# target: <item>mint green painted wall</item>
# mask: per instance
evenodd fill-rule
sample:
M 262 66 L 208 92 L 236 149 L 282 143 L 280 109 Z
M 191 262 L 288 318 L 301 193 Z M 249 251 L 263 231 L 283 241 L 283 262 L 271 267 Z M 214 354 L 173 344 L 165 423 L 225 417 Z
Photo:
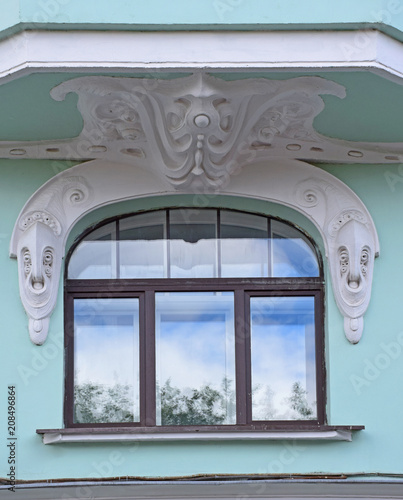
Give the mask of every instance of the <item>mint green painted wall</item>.
M 20 20 L 20 0 L 0 0 L 0 13 L 1 11 L 0 20 L 0 31 L 5 30 L 15 25 L 19 24 Z
M 66 22 L 77 23 L 138 24 L 164 25 L 199 24 L 211 25 L 220 24 L 256 24 L 307 23 L 366 22 L 375 21 L 371 17 L 371 11 L 381 8 L 382 0 L 366 0 L 351 2 L 344 0 L 337 2 L 320 2 L 289 0 L 285 1 L 249 0 L 208 0 L 204 2 L 177 0 L 168 3 L 162 0 L 151 0 L 147 3 L 141 2 L 128 2 L 124 0 L 117 0 L 114 4 L 114 8 L 110 9 L 110 4 L 107 0 L 89 1 L 84 3 L 79 0 L 21 0 L 21 21 L 26 22 L 34 21 L 41 22 L 41 18 L 49 17 L 42 22 L 58 22 L 52 18 L 63 12 Z
M 19 299 L 16 262 L 8 257 L 8 246 L 14 222 L 26 200 L 43 183 L 64 167 L 60 162 L 57 167 L 51 162 L 1 160 L 0 165 L 2 180 L 0 188 L 0 205 L 3 216 L 0 220 L 0 264 L 4 284 L 0 289 L 0 301 L 2 324 L 0 332 L 3 347 L 0 351 L 0 428 L 6 429 L 6 393 L 8 384 L 17 384 L 18 474 L 19 479 L 47 479 L 73 477 L 127 476 L 177 476 L 204 473 L 214 474 L 225 473 L 311 473 L 315 472 L 338 473 L 369 472 L 400 473 L 401 467 L 403 397 L 400 390 L 403 379 L 403 354 L 399 353 L 396 357 L 386 356 L 387 365 L 369 378 L 366 369 L 372 364 L 379 363 L 379 354 L 385 355 L 383 345 L 396 341 L 398 334 L 403 331 L 401 282 L 403 278 L 400 253 L 403 242 L 403 234 L 400 230 L 403 188 L 403 166 L 328 166 L 322 167 L 348 184 L 361 198 L 370 210 L 379 232 L 382 256 L 375 263 L 373 296 L 365 320 L 364 334 L 360 344 L 353 346 L 344 338 L 342 318 L 335 305 L 332 292 L 328 285 L 326 295 L 326 351 L 328 376 L 329 424 L 365 424 L 366 430 L 355 434 L 352 442 L 308 442 L 222 443 L 151 443 L 133 444 L 43 445 L 35 430 L 39 428 L 58 428 L 62 426 L 63 376 L 63 352 L 61 346 L 63 331 L 62 293 L 52 318 L 49 339 L 41 348 L 30 343 L 27 330 L 27 320 Z M 72 232 L 69 244 L 86 225 L 115 213 L 180 204 L 189 205 L 193 197 L 171 196 L 122 203 L 118 206 L 105 207 L 85 217 Z M 258 201 L 225 197 L 213 199 L 211 204 L 279 215 L 298 224 L 318 239 L 318 233 L 306 219 L 292 210 Z M 4 438 L 0 455 L 0 478 L 7 473 Z
M 189 27 L 197 29 L 232 28 L 253 29 L 257 27 L 267 27 L 279 29 L 318 27 L 340 29 L 347 25 L 351 28 L 365 28 L 379 23 L 379 28 L 393 33 L 393 27 L 401 31 L 403 24 L 403 11 L 401 3 L 397 0 L 342 0 L 337 2 L 306 0 L 302 1 L 292 0 L 277 1 L 257 0 L 208 0 L 204 2 L 179 0 L 168 2 L 161 0 L 151 0 L 147 2 L 129 2 L 125 0 L 118 0 L 113 3 L 113 9 L 107 0 L 89 0 L 85 2 L 77 0 L 0 0 L 0 7 L 2 14 L 0 29 L 5 30 L 20 22 L 22 27 L 31 28 L 66 28 L 66 26 L 91 29 L 108 26 L 114 29 L 142 29 L 146 28 L 169 29 L 181 29 Z

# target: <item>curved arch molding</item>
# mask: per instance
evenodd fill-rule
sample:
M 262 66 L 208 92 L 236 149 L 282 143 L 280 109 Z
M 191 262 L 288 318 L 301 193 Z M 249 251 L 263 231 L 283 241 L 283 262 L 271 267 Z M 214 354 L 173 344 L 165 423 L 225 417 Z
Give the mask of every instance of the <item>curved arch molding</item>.
M 29 332 L 32 342 L 40 346 L 47 338 L 50 317 L 56 304 L 63 257 L 67 237 L 72 227 L 87 213 L 100 207 L 120 201 L 150 196 L 178 193 L 178 189 L 166 182 L 166 178 L 130 164 L 95 160 L 78 165 L 59 174 L 44 184 L 26 203 L 15 224 L 10 246 L 10 256 L 18 260 L 19 283 L 21 299 L 29 319 Z M 337 306 L 344 317 L 344 328 L 347 339 L 353 344 L 360 340 L 363 329 L 363 317 L 370 300 L 374 261 L 379 253 L 379 244 L 375 225 L 366 207 L 354 192 L 342 182 L 328 173 L 307 163 L 295 160 L 276 161 L 272 160 L 251 165 L 232 173 L 214 194 L 241 196 L 259 199 L 286 205 L 302 213 L 314 223 L 323 237 Z M 179 192 L 191 194 L 196 191 L 183 187 Z

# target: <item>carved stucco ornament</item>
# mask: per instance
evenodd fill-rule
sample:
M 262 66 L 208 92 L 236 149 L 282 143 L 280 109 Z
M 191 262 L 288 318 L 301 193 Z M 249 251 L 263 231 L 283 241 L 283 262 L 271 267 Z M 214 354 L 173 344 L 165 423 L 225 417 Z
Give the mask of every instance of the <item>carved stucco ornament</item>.
M 343 87 L 331 81 L 316 77 L 303 77 L 282 81 L 256 79 L 225 81 L 200 72 L 189 77 L 165 81 L 145 79 L 102 77 L 85 77 L 67 81 L 54 88 L 51 93 L 53 99 L 62 100 L 70 91 L 78 94 L 78 108 L 84 119 L 84 127 L 79 139 L 91 139 L 99 146 L 89 146 L 90 151 L 103 153 L 103 157 L 131 162 L 135 158 L 147 163 L 147 167 L 164 176 L 171 185 L 179 189 L 197 185 L 213 187 L 220 186 L 232 164 L 237 166 L 239 158 L 249 152 L 272 147 L 275 138 L 281 137 L 286 140 L 308 139 L 317 143 L 319 137 L 312 127 L 313 118 L 325 107 L 319 94 L 331 94 L 344 98 L 345 92 Z
M 20 214 L 13 236 L 18 233 L 18 238 L 13 247 L 12 255 L 17 257 L 18 261 L 19 286 L 21 299 L 29 319 L 29 334 L 33 343 L 40 345 L 45 341 L 47 336 L 50 316 L 55 306 L 59 284 L 61 264 L 64 250 L 64 233 L 67 212 L 79 216 L 82 212 L 80 207 L 91 201 L 91 189 L 84 178 L 67 174 L 58 183 L 57 187 L 50 185 L 39 189 L 34 196 L 35 201 L 30 200 L 26 205 L 33 208 L 25 210 Z
M 371 293 L 374 260 L 379 254 L 379 245 L 374 224 L 368 212 L 355 204 L 345 191 L 331 183 L 324 181 L 319 182 L 314 177 L 300 184 L 297 189 L 297 200 L 300 205 L 309 208 L 320 206 L 326 209 L 326 215 L 323 225 L 334 294 L 338 307 L 344 317 L 344 328 L 347 339 L 352 343 L 356 343 L 360 340 L 363 330 L 363 316 L 368 307 Z
M 51 96 L 58 101 L 64 100 L 67 94 L 74 93 L 78 96 L 77 106 L 83 120 L 83 129 L 78 137 L 61 140 L 18 142 L 0 141 L 0 158 L 22 158 L 86 160 L 94 159 L 133 164 L 152 170 L 177 189 L 205 187 L 216 189 L 221 187 L 229 173 L 236 171 L 240 166 L 262 160 L 281 158 L 338 163 L 403 163 L 403 143 L 352 142 L 327 137 L 317 132 L 313 126 L 314 119 L 325 107 L 321 96 L 326 94 L 342 98 L 346 95 L 344 87 L 330 80 L 318 77 L 298 77 L 287 80 L 247 79 L 227 81 L 199 72 L 187 77 L 168 80 L 95 76 L 77 78 L 66 81 L 52 89 Z
M 328 261 L 336 303 L 344 319 L 345 334 L 350 342 L 358 343 L 363 329 L 363 317 L 370 301 L 374 260 L 380 251 L 376 229 L 368 210 L 356 194 L 341 181 L 323 170 L 307 163 L 293 160 L 278 160 L 273 161 L 259 161 L 229 177 L 228 181 L 221 189 L 209 194 L 210 199 L 219 194 L 255 198 L 285 205 L 302 213 L 314 223 L 322 235 Z M 56 304 L 62 262 L 67 237 L 74 224 L 87 213 L 105 205 L 125 200 L 149 196 L 173 194 L 177 192 L 177 188 L 166 183 L 164 176 L 158 176 L 133 164 L 110 162 L 96 160 L 80 164 L 57 175 L 44 184 L 28 201 L 16 221 L 10 247 L 10 256 L 18 259 L 18 267 L 21 299 L 29 318 L 29 329 L 32 342 L 42 344 L 46 339 L 50 316 Z M 181 192 L 195 194 L 192 189 L 182 187 Z

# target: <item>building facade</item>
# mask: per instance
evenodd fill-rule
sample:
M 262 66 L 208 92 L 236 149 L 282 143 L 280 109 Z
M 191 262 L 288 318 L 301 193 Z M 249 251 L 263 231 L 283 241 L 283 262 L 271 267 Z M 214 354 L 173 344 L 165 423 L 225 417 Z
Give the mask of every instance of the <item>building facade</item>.
M 402 55 L 403 3 L 394 0 L 316 5 L 312 2 L 272 4 L 261 0 L 215 0 L 203 3 L 153 1 L 144 5 L 98 2 L 12 0 L 2 6 L 0 60 L 1 269 L 6 282 L 0 290 L 3 344 L 0 367 L 2 386 L 1 498 L 255 498 L 403 498 L 402 434 L 400 428 L 403 337 L 400 310 L 401 297 L 399 249 L 403 185 L 402 94 Z

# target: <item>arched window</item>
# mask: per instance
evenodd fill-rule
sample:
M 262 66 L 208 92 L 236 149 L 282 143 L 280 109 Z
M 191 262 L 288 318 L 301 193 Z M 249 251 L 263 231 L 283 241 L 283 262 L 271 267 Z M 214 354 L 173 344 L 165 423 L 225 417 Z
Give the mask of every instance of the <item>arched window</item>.
M 265 216 L 224 209 L 182 209 L 159 210 L 114 218 L 88 230 L 71 249 L 66 260 L 66 339 L 67 353 L 65 417 L 67 427 L 112 426 L 132 426 L 141 428 L 195 430 L 200 425 L 205 429 L 262 429 L 325 424 L 325 398 L 323 342 L 323 275 L 321 261 L 312 242 L 305 234 L 289 223 Z

